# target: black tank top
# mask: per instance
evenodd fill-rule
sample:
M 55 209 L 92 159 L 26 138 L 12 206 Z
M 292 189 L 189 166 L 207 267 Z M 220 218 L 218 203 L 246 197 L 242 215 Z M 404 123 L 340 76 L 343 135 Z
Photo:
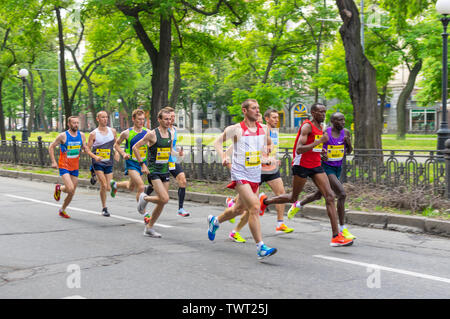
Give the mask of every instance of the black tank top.
M 164 138 L 162 137 L 158 128 L 155 128 L 155 132 L 157 139 L 156 143 L 150 147 L 149 151 L 148 164 L 150 174 L 156 174 L 154 173 L 162 174 L 169 173 L 168 164 L 169 159 L 170 155 L 171 145 L 171 135 L 170 130 L 168 130 L 169 138 Z

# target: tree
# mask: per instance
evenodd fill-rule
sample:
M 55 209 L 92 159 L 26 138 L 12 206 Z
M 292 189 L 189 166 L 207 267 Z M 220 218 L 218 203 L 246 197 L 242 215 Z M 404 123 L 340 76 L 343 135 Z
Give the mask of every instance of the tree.
M 355 148 L 381 149 L 381 142 L 382 120 L 378 110 L 377 97 L 376 74 L 375 69 L 364 54 L 361 43 L 360 30 L 361 25 L 358 10 L 353 0 L 336 0 L 336 2 L 343 24 L 339 29 L 344 46 L 346 55 L 346 64 L 349 82 L 349 92 L 353 107 L 355 126 Z

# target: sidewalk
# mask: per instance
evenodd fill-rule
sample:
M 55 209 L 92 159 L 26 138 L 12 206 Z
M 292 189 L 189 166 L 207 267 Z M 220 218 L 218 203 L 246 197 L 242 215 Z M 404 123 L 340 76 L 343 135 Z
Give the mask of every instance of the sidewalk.
M 412 233 L 420 233 L 450 237 L 450 221 L 446 221 L 424 217 L 385 213 L 357 211 L 346 211 L 346 218 L 345 223 L 347 224 Z M 59 176 L 33 173 L 7 170 L 0 169 L 0 177 L 18 178 L 49 183 L 55 184 L 63 182 Z M 225 200 L 227 196 L 192 192 L 186 192 L 185 200 L 200 203 L 225 207 Z M 296 216 L 298 217 L 329 221 L 325 207 L 314 205 L 308 205 L 301 210 Z M 85 187 L 92 189 L 99 189 L 98 183 L 91 186 L 89 179 L 79 179 L 78 186 Z M 169 190 L 169 195 L 171 199 L 177 199 L 178 195 L 177 190 Z M 275 214 L 274 208 L 268 214 Z M 286 205 L 287 210 L 290 205 Z

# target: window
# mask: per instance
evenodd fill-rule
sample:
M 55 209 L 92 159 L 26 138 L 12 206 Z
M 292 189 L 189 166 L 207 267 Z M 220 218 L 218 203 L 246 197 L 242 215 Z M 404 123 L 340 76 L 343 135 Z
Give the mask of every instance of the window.
M 436 111 L 432 109 L 428 110 L 427 109 L 417 110 L 410 110 L 410 131 L 417 132 L 417 131 L 426 132 L 430 132 L 435 130 L 436 124 Z

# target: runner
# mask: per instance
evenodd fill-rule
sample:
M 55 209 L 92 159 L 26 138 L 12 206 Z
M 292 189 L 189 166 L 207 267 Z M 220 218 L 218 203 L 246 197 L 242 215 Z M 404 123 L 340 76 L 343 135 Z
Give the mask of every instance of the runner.
M 270 159 L 267 160 L 268 164 L 262 164 L 261 180 L 260 185 L 265 182 L 270 186 L 275 195 L 280 195 L 285 193 L 283 182 L 280 175 L 279 168 L 280 163 L 277 159 L 279 137 L 277 127 L 279 119 L 278 111 L 274 109 L 268 109 L 264 115 L 272 142 L 274 146 L 270 155 Z M 295 230 L 286 226 L 284 220 L 285 204 L 276 204 L 277 216 L 277 225 L 275 229 L 277 233 L 289 233 Z M 235 228 L 229 233 L 229 239 L 236 242 L 244 243 L 245 239 L 239 234 L 240 230 L 244 227 L 248 220 L 248 212 L 246 211 Z M 228 198 L 227 203 L 230 207 L 231 204 Z
M 308 177 L 312 178 L 315 184 L 323 195 L 326 201 L 326 206 L 332 229 L 332 237 L 330 245 L 334 247 L 339 246 L 347 246 L 353 244 L 352 239 L 346 239 L 339 230 L 335 202 L 335 196 L 332 190 L 328 179 L 321 165 L 321 161 L 322 145 L 328 141 L 328 135 L 323 133 L 321 123 L 325 120 L 326 106 L 316 103 L 311 106 L 312 121 L 306 120 L 300 128 L 294 145 L 293 158 L 293 189 L 291 193 L 278 196 L 269 199 L 265 194 L 260 195 L 261 210 L 262 214 L 267 206 L 273 204 L 288 203 L 286 202 L 295 203 L 306 182 Z
M 345 238 L 352 239 L 357 238 L 351 234 L 345 225 L 345 205 L 346 195 L 345 190 L 340 180 L 342 165 L 345 155 L 352 153 L 351 136 L 351 132 L 345 128 L 345 118 L 342 113 L 336 112 L 331 115 L 330 121 L 332 126 L 326 130 L 330 140 L 323 145 L 326 155 L 322 160 L 322 165 L 328 177 L 331 187 L 337 196 L 337 209 L 339 220 L 339 231 L 343 234 Z M 321 198 L 322 196 L 321 192 L 317 190 L 317 192 L 307 197 L 302 201 L 296 201 L 292 206 L 288 212 L 288 217 L 289 219 L 293 218 L 300 209 L 307 204 Z
M 129 176 L 129 181 L 116 182 L 115 180 L 111 180 L 111 196 L 115 197 L 118 188 L 127 189 L 130 191 L 136 190 L 136 201 L 139 201 L 139 196 L 145 189 L 145 185 L 141 177 L 142 173 L 141 167 L 138 160 L 132 151 L 133 146 L 141 139 L 145 136 L 148 131 L 144 126 L 145 118 L 145 112 L 141 109 L 135 109 L 132 114 L 133 125 L 134 126 L 122 132 L 114 145 L 115 150 L 125 159 L 125 170 L 124 175 Z M 139 150 L 141 155 L 141 160 L 144 161 L 147 157 L 148 149 L 147 145 L 142 145 Z M 123 141 L 125 141 L 125 151 L 120 146 Z
M 170 111 L 165 108 L 159 111 L 158 116 L 159 126 L 153 130 L 149 131 L 142 139 L 133 146 L 133 152 L 136 156 L 137 160 L 142 168 L 142 171 L 149 176 L 157 196 L 148 196 L 145 192 L 141 192 L 137 208 L 140 214 L 144 214 L 147 203 L 150 202 L 156 204 L 146 225 L 144 231 L 144 235 L 151 237 L 161 238 L 161 234 L 157 233 L 153 228 L 163 209 L 169 200 L 168 187 L 169 189 L 169 160 L 170 154 L 177 156 L 183 156 L 183 151 L 178 152 L 172 151 L 172 136 L 169 128 L 171 123 Z M 149 144 L 148 167 L 141 158 L 139 151 L 140 147 Z
M 100 183 L 100 196 L 102 204 L 102 215 L 109 218 L 110 214 L 106 206 L 106 195 L 111 189 L 111 182 L 113 174 L 113 170 L 114 158 L 117 162 L 119 159 L 119 153 L 115 152 L 113 159 L 113 155 L 113 151 L 114 145 L 117 139 L 116 136 L 116 130 L 107 126 L 108 120 L 108 115 L 106 111 L 101 111 L 97 113 L 98 127 L 90 133 L 88 141 L 88 148 L 91 149 L 94 154 L 101 157 L 101 161 L 96 161 L 92 158 L 92 168 L 94 171 L 96 177 Z
M 61 207 L 59 210 L 59 215 L 64 218 L 70 218 L 70 217 L 65 210 L 72 200 L 75 193 L 78 181 L 79 169 L 79 159 L 82 150 L 95 160 L 99 162 L 102 158 L 92 153 L 86 144 L 85 137 L 78 129 L 79 127 L 79 120 L 77 116 L 70 116 L 68 119 L 68 130 L 58 135 L 56 139 L 51 143 L 48 149 L 51 161 L 52 168 L 59 168 L 59 172 L 64 185 L 56 184 L 54 194 L 54 199 L 59 202 L 61 195 L 61 191 L 67 194 Z M 60 147 L 60 154 L 58 164 L 55 159 L 54 150 L 58 144 Z
M 186 177 L 180 163 L 177 162 L 177 158 L 171 154 L 169 160 L 169 171 L 176 180 L 178 185 L 178 198 L 179 208 L 177 214 L 182 217 L 189 217 L 190 213 L 186 211 L 183 207 L 184 203 L 187 184 Z M 172 147 L 175 151 L 176 149 L 177 135 L 177 131 L 174 125 L 175 119 L 175 110 L 170 107 L 165 107 L 170 113 L 171 119 L 171 123 L 169 128 L 173 137 L 173 142 Z
M 246 210 L 249 211 L 249 228 L 256 243 L 258 260 L 276 254 L 277 249 L 267 247 L 262 240 L 261 227 L 259 219 L 259 206 L 257 194 L 261 177 L 261 154 L 264 148 L 265 141 L 267 141 L 267 146 L 270 150 L 271 144 L 271 140 L 268 134 L 257 121 L 259 113 L 259 106 L 257 100 L 249 99 L 242 103 L 242 111 L 244 115 L 244 120 L 237 124 L 229 126 L 225 130 L 216 140 L 214 144 L 216 151 L 222 158 L 222 165 L 229 166 L 230 162 L 226 152 L 223 152 L 223 143 L 231 139 L 234 147 L 231 165 L 231 183 L 226 187 L 237 190 L 238 196 L 235 204 L 232 208 L 227 208 L 221 215 L 217 216 L 209 215 L 207 220 L 209 226 L 208 233 L 208 237 L 212 242 L 215 238 L 215 234 L 220 224 L 242 213 Z

